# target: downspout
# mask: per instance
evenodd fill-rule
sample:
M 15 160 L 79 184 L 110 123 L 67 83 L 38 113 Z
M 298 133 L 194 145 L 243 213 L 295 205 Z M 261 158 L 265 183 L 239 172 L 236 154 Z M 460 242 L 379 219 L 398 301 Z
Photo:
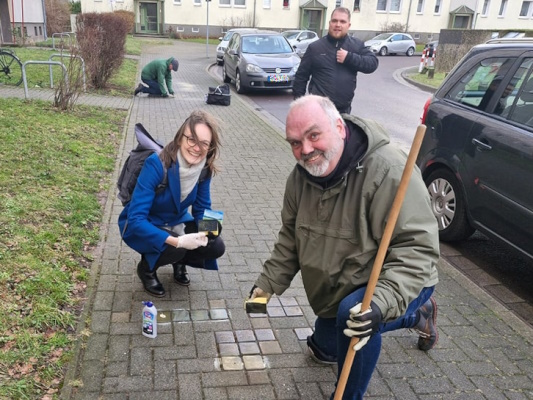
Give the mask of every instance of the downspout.
M 15 34 L 15 13 L 14 4 L 14 0 L 11 0 L 12 5 L 11 9 L 12 17 L 12 36 Z M 13 38 L 14 40 L 14 37 Z
M 256 1 L 258 0 L 254 0 L 253 17 L 253 23 L 252 27 L 256 28 Z
M 23 1 L 25 0 L 21 0 L 21 35 L 21 39 L 23 44 L 25 43 L 24 30 L 24 10 Z
M 408 13 L 406 23 L 405 33 L 408 33 L 409 29 L 410 11 L 411 13 L 412 0 L 409 1 Z

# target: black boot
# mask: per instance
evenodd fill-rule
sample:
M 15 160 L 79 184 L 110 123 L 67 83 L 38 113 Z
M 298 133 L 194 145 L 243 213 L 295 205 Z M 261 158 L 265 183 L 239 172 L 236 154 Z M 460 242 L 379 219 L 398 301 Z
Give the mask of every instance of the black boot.
M 185 264 L 175 263 L 173 264 L 172 264 L 174 272 L 174 278 L 175 282 L 181 285 L 185 286 L 189 286 L 190 284 L 190 279 L 189 279 Z
M 137 273 L 142 283 L 145 290 L 149 293 L 157 297 L 162 297 L 166 294 L 162 284 L 158 279 L 156 272 L 156 269 L 150 270 L 148 263 L 142 258 L 137 267 Z

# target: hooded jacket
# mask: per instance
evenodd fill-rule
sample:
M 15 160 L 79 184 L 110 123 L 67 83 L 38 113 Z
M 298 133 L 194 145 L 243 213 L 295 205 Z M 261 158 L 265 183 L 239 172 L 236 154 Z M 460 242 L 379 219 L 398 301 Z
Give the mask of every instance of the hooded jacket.
M 373 52 L 366 48 L 361 40 L 347 35 L 339 40 L 332 38 L 329 34 L 310 44 L 305 53 L 298 68 L 293 85 L 293 93 L 295 98 L 305 95 L 308 81 L 311 76 L 308 89 L 309 93 L 329 98 L 339 110 L 347 109 L 351 104 L 357 84 L 357 72 L 368 74 L 373 72 L 377 69 L 379 62 Z M 337 63 L 336 58 L 336 53 L 341 48 L 348 51 L 344 63 Z
M 166 60 L 162 59 L 158 59 L 154 60 L 149 63 L 142 69 L 141 76 L 141 80 L 153 80 L 158 82 L 160 91 L 162 95 L 167 95 L 167 87 L 170 94 L 174 94 L 172 87 L 172 81 L 171 70 L 169 68 L 173 59 L 175 58 L 171 57 Z
M 344 153 L 330 180 L 312 177 L 299 164 L 294 168 L 287 181 L 281 215 L 282 226 L 270 258 L 264 264 L 263 271 L 255 284 L 266 292 L 281 295 L 289 286 L 295 275 L 300 271 L 308 300 L 316 315 L 326 318 L 335 318 L 339 302 L 355 290 L 367 284 L 392 203 L 398 188 L 406 161 L 406 155 L 390 143 L 389 137 L 380 125 L 375 122 L 344 114 L 347 130 Z M 438 227 L 430 207 L 429 197 L 419 170 L 415 166 L 374 294 L 373 300 L 381 310 L 385 322 L 404 314 L 409 303 L 416 298 L 424 287 L 434 286 L 439 281 L 436 267 L 439 257 Z M 366 151 L 358 151 L 366 142 Z

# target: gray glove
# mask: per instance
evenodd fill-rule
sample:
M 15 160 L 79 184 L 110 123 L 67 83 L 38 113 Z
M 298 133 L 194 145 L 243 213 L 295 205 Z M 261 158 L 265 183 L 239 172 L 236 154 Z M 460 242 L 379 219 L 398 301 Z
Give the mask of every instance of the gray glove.
M 208 244 L 208 239 L 205 233 L 192 233 L 190 234 L 186 234 L 178 237 L 178 241 L 177 248 L 184 248 L 188 250 L 193 250 L 199 247 L 204 247 Z
M 377 305 L 372 301 L 370 306 L 367 310 L 361 311 L 362 303 L 359 303 L 350 309 L 350 318 L 346 323 L 349 328 L 342 331 L 346 336 L 351 337 L 357 336 L 360 340 L 354 347 L 354 351 L 359 351 L 368 341 L 371 335 L 377 331 L 382 321 L 382 316 L 381 311 Z

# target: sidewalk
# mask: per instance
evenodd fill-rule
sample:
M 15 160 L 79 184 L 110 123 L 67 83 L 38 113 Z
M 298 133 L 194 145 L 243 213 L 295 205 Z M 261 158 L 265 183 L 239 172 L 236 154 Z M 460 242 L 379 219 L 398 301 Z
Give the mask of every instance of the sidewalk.
M 221 399 L 328 399 L 334 388 L 337 367 L 319 365 L 308 356 L 305 340 L 315 322 L 299 277 L 284 295 L 269 302 L 269 317 L 249 317 L 243 309 L 243 301 L 271 251 L 280 225 L 280 212 L 286 177 L 294 165 L 293 156 L 278 126 L 234 93 L 229 107 L 206 105 L 204 99 L 207 88 L 220 83 L 207 72 L 207 67 L 214 59 L 214 50 L 208 60 L 204 45 L 177 42 L 172 46 L 151 47 L 141 58 L 141 66 L 155 58 L 178 57 L 181 67 L 174 77 L 175 99 L 133 98 L 125 128 L 125 135 L 112 181 L 116 180 L 120 167 L 135 143 L 133 124 L 141 122 L 151 134 L 166 143 L 171 140 L 182 121 L 196 108 L 206 109 L 223 121 L 223 146 L 219 164 L 221 172 L 213 178 L 213 209 L 224 210 L 223 236 L 227 247 L 218 271 L 190 270 L 191 287 L 174 285 L 169 266 L 157 271 L 168 295 L 161 299 L 153 298 L 144 291 L 135 271 L 139 256 L 121 242 L 116 222 L 122 207 L 113 186 L 109 192 L 101 233 L 102 241 L 96 253 L 88 294 L 89 298 L 78 331 L 80 338 L 75 358 L 69 366 L 61 399 L 178 399 L 182 400 Z M 533 330 L 445 262 L 441 261 L 436 297 L 439 307 L 439 344 L 427 354 L 417 349 L 417 335 L 407 330 L 384 334 L 382 354 L 367 394 L 368 399 L 533 399 Z M 151 300 L 168 319 L 158 324 L 158 337 L 152 340 L 141 335 L 142 300 Z M 442 253 L 452 251 L 444 245 Z

